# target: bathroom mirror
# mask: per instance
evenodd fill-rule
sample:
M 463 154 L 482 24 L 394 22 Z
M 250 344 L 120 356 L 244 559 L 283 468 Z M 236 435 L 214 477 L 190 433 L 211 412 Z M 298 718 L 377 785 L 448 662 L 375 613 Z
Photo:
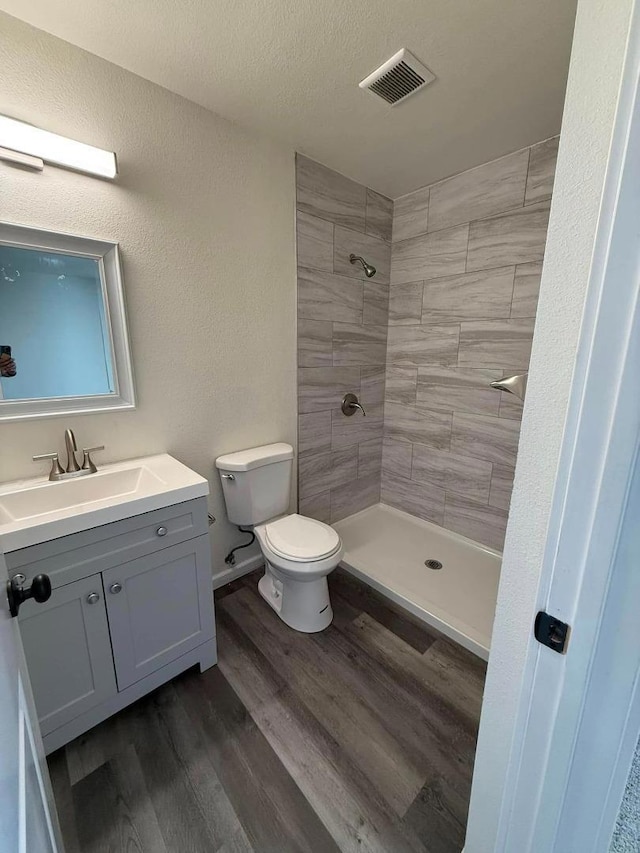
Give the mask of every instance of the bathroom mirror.
M 126 320 L 118 246 L 113 243 L 0 222 L 0 420 L 14 420 L 132 408 L 135 404 L 132 370 Z

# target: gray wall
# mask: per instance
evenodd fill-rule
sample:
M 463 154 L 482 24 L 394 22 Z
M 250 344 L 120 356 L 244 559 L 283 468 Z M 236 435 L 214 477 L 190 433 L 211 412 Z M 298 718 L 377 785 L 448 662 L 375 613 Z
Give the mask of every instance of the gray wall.
M 379 501 L 383 426 L 384 377 L 386 354 L 392 218 L 392 201 L 305 157 L 297 156 L 298 355 L 299 443 L 299 512 L 328 522 L 338 520 Z M 366 418 L 359 413 L 347 419 L 339 409 L 341 398 L 349 391 L 357 394 L 366 410 Z M 349 253 L 361 254 L 378 269 L 375 278 L 367 280 L 361 267 L 349 264 Z
M 399 198 L 394 201 L 394 209 L 384 426 L 382 501 L 497 549 L 502 550 L 516 458 L 522 408 L 514 397 L 491 390 L 490 381 L 528 368 L 558 142 L 556 137 Z
M 0 13 L 0 97 L 3 113 L 117 153 L 120 173 L 112 183 L 51 166 L 39 174 L 1 165 L 2 220 L 119 242 L 121 250 L 138 404 L 134 411 L 35 420 L 1 425 L 0 480 L 42 475 L 46 466 L 31 462 L 32 454 L 63 448 L 63 429 L 70 426 L 84 446 L 106 444 L 98 463 L 164 452 L 169 452 L 210 480 L 210 509 L 217 519 L 211 535 L 214 574 L 225 573 L 224 555 L 247 538 L 228 523 L 214 459 L 226 452 L 282 440 L 295 443 L 295 286 L 293 216 L 295 197 L 293 150 L 261 138 L 129 72 L 6 15 Z
M 298 154 L 297 162 L 299 476 L 300 512 L 327 521 L 336 521 L 379 500 L 499 550 L 503 547 L 523 406 L 512 396 L 491 390 L 489 381 L 528 368 L 558 143 L 555 137 L 392 201 Z M 368 415 L 344 418 L 338 406 L 346 391 L 358 393 Z M 347 260 L 352 251 L 369 259 L 379 271 L 371 281 Z

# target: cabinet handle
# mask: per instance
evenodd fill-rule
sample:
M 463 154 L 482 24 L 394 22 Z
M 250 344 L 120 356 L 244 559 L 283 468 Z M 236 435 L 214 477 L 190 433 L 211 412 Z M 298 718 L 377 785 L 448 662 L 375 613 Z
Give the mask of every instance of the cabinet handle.
M 91 592 L 87 597 L 87 602 L 92 605 L 97 603 L 100 599 L 100 595 L 95 592 Z
M 117 594 L 121 592 L 122 590 L 122 584 L 118 582 L 114 582 L 110 587 L 110 592 L 113 594 Z
M 168 531 L 166 527 L 162 526 L 161 526 L 157 528 L 156 533 L 158 536 L 162 537 L 166 535 Z

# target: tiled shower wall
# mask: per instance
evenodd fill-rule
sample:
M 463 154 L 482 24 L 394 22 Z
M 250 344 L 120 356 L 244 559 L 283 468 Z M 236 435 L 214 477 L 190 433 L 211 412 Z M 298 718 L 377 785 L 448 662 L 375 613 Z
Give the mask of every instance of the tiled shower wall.
M 393 201 L 389 199 L 299 154 L 296 161 L 297 189 L 299 460 L 299 512 L 328 522 L 338 520 L 379 501 L 380 497 L 385 365 L 386 360 Z M 345 417 L 340 410 L 341 399 L 348 391 L 357 394 L 367 413 Z M 367 280 L 361 267 L 349 264 L 349 253 L 362 255 L 378 269 L 375 277 Z
M 384 422 L 384 441 L 381 501 L 502 550 L 518 443 L 522 406 L 513 396 L 490 389 L 490 381 L 528 368 L 558 142 L 553 138 L 397 199 L 394 206 Z

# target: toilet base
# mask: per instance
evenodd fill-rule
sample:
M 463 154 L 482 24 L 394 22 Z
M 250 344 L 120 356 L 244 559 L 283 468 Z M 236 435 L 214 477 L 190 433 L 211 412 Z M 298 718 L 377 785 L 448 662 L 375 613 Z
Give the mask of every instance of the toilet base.
M 306 633 L 315 633 L 324 630 L 331 624 L 333 617 L 326 575 L 312 580 L 296 580 L 281 573 L 268 562 L 265 562 L 265 573 L 258 583 L 258 589 L 261 595 L 287 625 L 295 630 Z

